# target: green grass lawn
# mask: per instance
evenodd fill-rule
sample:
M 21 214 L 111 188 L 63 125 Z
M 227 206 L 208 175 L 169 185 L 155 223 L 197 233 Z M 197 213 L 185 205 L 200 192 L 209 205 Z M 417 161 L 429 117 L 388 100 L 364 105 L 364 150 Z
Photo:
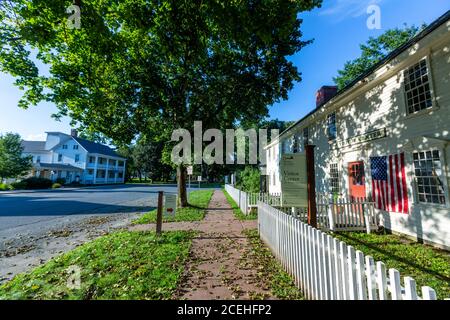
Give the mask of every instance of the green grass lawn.
M 251 211 L 249 215 L 245 215 L 241 210 L 237 204 L 229 194 L 223 189 L 222 191 L 223 191 L 227 200 L 231 206 L 233 210 L 233 212 L 236 218 L 240 220 L 253 220 L 257 219 L 257 215 L 256 211 Z
M 185 208 L 178 208 L 174 217 L 170 216 L 166 217 L 163 217 L 163 222 L 170 222 L 193 221 L 198 221 L 203 219 L 210 200 L 214 190 L 201 190 L 190 192 L 189 198 L 189 202 L 190 206 Z M 156 209 L 144 214 L 132 223 L 139 224 L 156 223 L 156 217 L 157 211 Z
M 334 236 L 361 251 L 366 255 L 370 255 L 376 260 L 384 262 L 388 268 L 394 268 L 398 270 L 402 276 L 412 276 L 416 281 L 420 293 L 420 286 L 429 286 L 436 290 L 439 299 L 450 298 L 450 253 L 427 245 L 421 244 L 403 237 L 391 234 L 370 234 L 351 232 L 353 233 L 339 233 Z
M 261 241 L 257 230 L 251 229 L 247 229 L 243 231 L 247 237 L 251 245 L 251 252 L 246 254 L 251 254 L 250 259 L 245 259 L 250 262 L 251 260 L 252 268 L 257 270 L 257 277 L 260 283 L 261 283 L 271 291 L 273 295 L 279 299 L 288 300 L 302 300 L 303 297 L 300 291 L 295 285 L 293 278 L 289 274 L 285 272 L 281 265 L 275 258 L 268 247 Z M 265 297 L 252 297 L 256 299 L 259 298 L 263 299 Z
M 164 232 L 161 237 L 156 237 L 154 232 L 118 232 L 106 235 L 53 259 L 28 273 L 19 275 L 0 287 L 0 299 L 130 299 L 170 299 L 176 288 L 184 267 L 191 243 L 192 233 L 179 231 L 175 232 Z M 67 285 L 69 277 L 68 268 L 75 265 L 81 269 L 81 285 L 79 289 L 70 289 Z

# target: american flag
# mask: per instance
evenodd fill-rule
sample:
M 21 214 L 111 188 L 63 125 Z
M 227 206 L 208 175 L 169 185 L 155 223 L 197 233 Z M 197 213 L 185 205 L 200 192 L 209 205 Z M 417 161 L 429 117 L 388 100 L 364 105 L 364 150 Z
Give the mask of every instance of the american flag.
M 407 187 L 406 181 L 405 166 L 404 153 L 403 153 L 386 156 L 372 157 L 370 159 L 372 182 L 372 195 L 376 208 L 391 212 L 408 213 L 409 211 Z

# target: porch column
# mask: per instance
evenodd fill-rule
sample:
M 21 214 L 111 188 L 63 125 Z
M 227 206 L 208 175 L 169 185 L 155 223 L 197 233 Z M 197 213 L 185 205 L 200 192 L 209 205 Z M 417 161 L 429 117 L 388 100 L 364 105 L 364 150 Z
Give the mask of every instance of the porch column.
M 105 180 L 106 178 L 105 182 L 108 183 L 109 175 L 109 163 L 110 159 L 108 158 L 106 158 L 106 165 Z
M 94 172 L 94 176 L 93 183 L 96 184 L 97 173 L 98 161 L 98 157 L 96 154 L 95 159 Z
M 117 183 L 118 171 L 118 161 L 116 158 L 115 163 L 115 170 L 114 179 L 114 183 Z

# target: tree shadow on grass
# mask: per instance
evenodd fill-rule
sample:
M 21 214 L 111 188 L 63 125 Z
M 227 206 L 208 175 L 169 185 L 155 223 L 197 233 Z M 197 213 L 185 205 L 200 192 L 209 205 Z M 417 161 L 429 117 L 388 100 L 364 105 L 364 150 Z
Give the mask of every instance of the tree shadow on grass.
M 410 266 L 423 272 L 432 275 L 441 280 L 445 281 L 450 282 L 450 278 L 442 274 L 435 271 L 422 266 L 410 260 L 406 259 L 387 250 L 382 249 L 380 246 L 366 242 L 351 236 L 349 234 L 339 233 L 340 236 L 347 239 L 359 244 L 367 247 L 379 253 L 390 257 L 395 260 L 404 264 Z M 404 245 L 406 244 L 398 240 L 398 244 Z M 393 243 L 394 245 L 397 243 Z

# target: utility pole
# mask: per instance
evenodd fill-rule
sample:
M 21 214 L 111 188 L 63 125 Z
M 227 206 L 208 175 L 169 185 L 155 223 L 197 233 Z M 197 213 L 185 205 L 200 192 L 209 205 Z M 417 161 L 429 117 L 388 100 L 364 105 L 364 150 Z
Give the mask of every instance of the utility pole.
M 315 145 L 308 145 L 305 147 L 306 151 L 306 155 L 307 177 L 307 184 L 308 206 L 308 224 L 317 229 L 317 212 L 316 203 L 315 180 L 315 172 L 314 155 L 314 151 Z

